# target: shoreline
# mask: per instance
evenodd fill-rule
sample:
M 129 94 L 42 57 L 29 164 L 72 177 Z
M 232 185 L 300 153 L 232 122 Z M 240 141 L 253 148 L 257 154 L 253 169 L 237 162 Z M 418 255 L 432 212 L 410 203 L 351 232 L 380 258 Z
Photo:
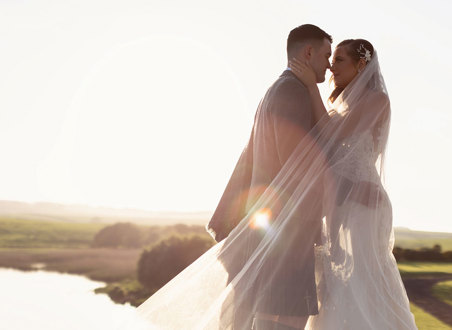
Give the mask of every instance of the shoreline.
M 34 271 L 39 270 L 70 274 L 74 274 L 84 276 L 94 281 L 104 282 L 106 286 L 97 288 L 94 290 L 96 294 L 107 294 L 113 302 L 120 304 L 130 303 L 134 307 L 139 305 L 151 295 L 141 285 L 136 278 L 136 266 L 141 253 L 142 249 L 124 249 L 88 248 L 44 248 L 40 249 L 20 248 L 0 248 L 0 267 L 14 269 L 24 271 Z

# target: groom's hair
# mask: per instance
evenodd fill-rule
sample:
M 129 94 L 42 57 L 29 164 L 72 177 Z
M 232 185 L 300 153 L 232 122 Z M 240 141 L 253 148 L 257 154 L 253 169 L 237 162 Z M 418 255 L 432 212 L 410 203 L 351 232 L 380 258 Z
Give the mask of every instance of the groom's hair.
M 332 44 L 332 37 L 324 31 L 318 27 L 314 25 L 310 24 L 304 24 L 293 29 L 289 34 L 287 41 L 287 54 L 289 58 L 293 57 L 292 55 L 296 52 L 307 43 L 311 43 L 315 46 L 320 45 L 323 39 L 328 39 Z

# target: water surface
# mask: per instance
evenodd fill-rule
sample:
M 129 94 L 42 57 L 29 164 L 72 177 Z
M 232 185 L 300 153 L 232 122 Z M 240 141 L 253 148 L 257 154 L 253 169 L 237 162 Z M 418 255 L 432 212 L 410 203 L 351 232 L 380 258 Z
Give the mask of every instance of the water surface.
M 12 269 L 0 268 L 0 329 L 11 330 L 70 330 L 74 329 L 81 330 L 90 330 L 113 329 L 132 313 L 135 308 L 129 304 L 125 305 L 116 304 L 105 294 L 95 294 L 93 289 L 104 286 L 104 282 L 96 282 L 82 276 L 65 274 L 40 270 L 27 272 Z

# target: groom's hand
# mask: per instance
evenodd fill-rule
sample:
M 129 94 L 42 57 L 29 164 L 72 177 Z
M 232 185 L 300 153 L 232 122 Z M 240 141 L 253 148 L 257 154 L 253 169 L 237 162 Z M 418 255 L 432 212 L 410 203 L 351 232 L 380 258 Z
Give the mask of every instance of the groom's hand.
M 361 181 L 359 187 L 357 197 L 358 197 L 356 201 L 365 206 L 372 208 L 376 208 L 382 200 L 382 191 L 379 185 L 372 182 L 366 181 Z
M 336 203 L 339 206 L 343 204 L 348 200 L 352 200 L 370 208 L 376 208 L 382 200 L 382 192 L 379 185 L 372 182 L 367 181 L 363 181 L 356 183 L 352 181 L 342 177 L 337 194 Z

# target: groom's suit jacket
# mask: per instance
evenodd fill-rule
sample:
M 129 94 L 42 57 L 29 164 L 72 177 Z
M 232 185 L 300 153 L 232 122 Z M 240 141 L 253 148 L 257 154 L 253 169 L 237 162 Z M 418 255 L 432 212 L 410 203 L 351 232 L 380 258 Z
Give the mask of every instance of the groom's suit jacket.
M 267 188 L 271 188 L 272 182 L 299 143 L 313 128 L 314 120 L 311 102 L 307 89 L 290 70 L 285 70 L 268 90 L 258 106 L 250 139 L 242 153 L 218 205 L 206 228 L 218 242 L 227 237 L 231 231 L 245 216 L 258 198 Z M 299 208 L 291 219 L 287 219 L 287 224 L 280 236 L 281 244 L 277 243 L 275 249 L 268 252 L 268 257 L 254 289 L 260 296 L 258 310 L 272 314 L 293 315 L 310 315 L 318 313 L 314 268 L 314 242 L 319 237 L 321 220 L 320 212 L 309 210 L 309 225 L 299 229 L 303 215 L 303 208 Z M 244 264 L 260 239 L 252 232 L 248 244 L 241 256 Z M 241 268 L 240 262 L 234 262 L 225 265 L 231 281 Z
M 268 187 L 286 162 L 293 151 L 303 137 L 311 131 L 314 125 L 314 121 L 309 94 L 302 82 L 289 70 L 285 70 L 269 89 L 260 103 L 257 110 L 251 136 L 238 161 L 217 207 L 211 219 L 206 228 L 216 241 L 219 242 L 229 235 L 230 231 L 243 219 L 252 205 L 263 191 Z

